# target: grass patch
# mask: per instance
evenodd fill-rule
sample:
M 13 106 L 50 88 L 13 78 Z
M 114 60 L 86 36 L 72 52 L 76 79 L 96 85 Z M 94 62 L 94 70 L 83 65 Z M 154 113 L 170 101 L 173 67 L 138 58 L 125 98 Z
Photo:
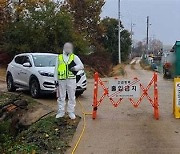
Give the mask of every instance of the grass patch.
M 2 106 L 8 103 L 13 100 L 16 100 L 18 98 L 18 94 L 14 94 L 10 93 L 6 92 L 8 93 L 2 92 L 0 92 L 0 106 Z
M 2 106 L 10 102 L 15 101 L 18 99 L 22 99 L 27 101 L 29 106 L 33 106 L 36 101 L 30 97 L 22 95 L 17 93 L 5 92 L 0 92 L 0 106 Z
M 12 127 L 12 121 L 11 117 L 5 120 L 0 123 L 0 152 L 6 154 L 6 153 L 21 154 L 50 153 L 54 153 L 63 154 L 69 148 L 69 144 L 71 141 L 75 132 L 77 127 L 80 120 L 80 117 L 77 116 L 76 120 L 71 120 L 67 117 L 59 119 L 57 119 L 53 116 L 49 116 L 49 117 L 44 118 L 32 124 L 32 125 L 20 132 L 19 132 L 17 136 L 13 136 L 10 131 Z M 0 105 L 6 104 L 10 101 L 17 97 L 18 94 L 8 93 L 0 93 Z M 20 99 L 26 99 L 30 105 L 34 108 L 35 108 L 38 103 L 34 100 L 28 97 L 20 95 Z
M 25 153 L 29 153 L 29 154 L 33 152 L 37 147 L 35 146 L 29 145 L 24 143 L 19 140 L 18 140 L 11 136 L 11 133 L 10 135 L 9 130 L 11 122 L 10 120 L 6 120 L 8 121 L 3 121 L 0 126 L 0 132 L 1 130 L 0 137 L 0 149 L 1 153 L 10 153 L 8 154 L 12 153 L 16 154 L 19 153 L 17 154 Z
M 114 66 L 112 71 L 110 75 L 111 76 L 125 76 L 126 74 L 125 68 L 125 64 L 119 64 L 115 66 Z
M 69 143 L 72 139 L 73 136 L 75 132 L 80 119 L 81 118 L 77 117 L 76 121 L 73 121 L 66 117 L 67 118 L 58 119 L 58 120 L 53 116 L 52 116 L 41 120 L 31 126 L 26 130 L 22 132 L 15 138 L 12 137 L 9 133 L 10 121 L 6 121 L 2 123 L 1 122 L 0 129 L 1 132 L 0 137 L 0 151 L 3 153 L 13 153 L 22 154 L 27 153 L 25 154 L 38 153 L 58 153 L 63 154 L 69 147 Z

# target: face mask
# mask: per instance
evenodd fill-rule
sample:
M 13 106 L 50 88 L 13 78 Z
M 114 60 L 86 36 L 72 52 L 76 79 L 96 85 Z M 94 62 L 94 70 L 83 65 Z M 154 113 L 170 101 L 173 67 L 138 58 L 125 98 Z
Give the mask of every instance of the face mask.
M 71 54 L 73 52 L 73 48 L 70 46 L 65 46 L 64 48 L 64 52 L 67 54 Z
M 67 54 L 71 54 L 73 52 L 72 49 L 64 49 L 65 53 Z

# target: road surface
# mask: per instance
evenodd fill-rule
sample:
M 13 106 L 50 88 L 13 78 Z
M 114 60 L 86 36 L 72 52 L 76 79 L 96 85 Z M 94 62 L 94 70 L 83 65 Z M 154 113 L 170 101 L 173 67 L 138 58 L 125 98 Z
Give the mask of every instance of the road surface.
M 173 118 L 172 111 L 173 89 L 173 82 L 163 79 L 162 75 L 158 75 L 159 100 L 160 106 L 160 119 L 156 121 L 153 117 L 153 108 L 146 99 L 142 102 L 140 106 L 136 109 L 126 100 L 123 101 L 118 108 L 114 108 L 111 104 L 107 98 L 100 106 L 98 110 L 98 116 L 96 120 L 92 120 L 91 117 L 87 117 L 87 126 L 84 135 L 76 152 L 78 154 L 124 154 L 128 153 L 139 154 L 146 154 L 144 153 L 152 154 L 171 153 L 176 154 L 180 153 L 180 121 Z M 153 72 L 143 70 L 137 62 L 134 70 L 129 66 L 126 67 L 127 76 L 123 78 L 131 79 L 135 77 L 140 78 L 142 83 L 146 86 L 152 77 Z M 88 89 L 81 99 L 87 111 L 93 110 L 91 106 L 92 102 L 93 84 L 90 80 L 88 87 Z M 80 125 L 73 140 L 72 144 L 73 146 L 76 142 L 81 129 Z M 66 153 L 70 153 L 72 149 L 71 149 Z M 150 92 L 152 96 L 152 91 L 150 91 Z
M 180 153 L 180 120 L 174 119 L 172 112 L 173 88 L 173 82 L 163 79 L 162 75 L 158 75 L 159 100 L 160 108 L 160 119 L 156 121 L 153 117 L 153 109 L 149 102 L 148 102 L 146 98 L 136 110 L 129 101 L 125 100 L 120 105 L 118 108 L 114 108 L 111 104 L 108 99 L 105 99 L 98 109 L 98 116 L 96 120 L 92 120 L 91 116 L 87 116 L 85 133 L 77 149 L 76 154 L 124 154 L 128 153 L 139 154 L 152 154 L 171 153 L 176 154 Z M 127 76 L 123 77 L 130 79 L 136 77 L 140 78 L 142 83 L 146 86 L 152 77 L 153 73 L 154 72 L 142 70 L 142 69 L 137 62 L 134 70 L 129 66 L 126 67 Z M 88 80 L 88 88 L 86 92 L 79 98 L 82 103 L 88 113 L 92 111 L 93 91 L 93 79 Z M 38 100 L 45 105 L 53 109 L 53 110 L 57 110 L 57 105 L 55 99 L 51 97 L 46 97 L 43 99 Z M 79 125 L 76 133 L 71 144 L 72 147 L 74 146 L 81 132 L 82 128 L 82 120 Z M 77 104 L 77 114 L 82 115 L 80 111 L 80 106 L 81 105 Z M 5 85 L 0 82 L 0 89 L 4 89 Z M 72 148 L 67 151 L 67 154 L 71 154 Z M 152 89 L 149 94 L 152 95 Z

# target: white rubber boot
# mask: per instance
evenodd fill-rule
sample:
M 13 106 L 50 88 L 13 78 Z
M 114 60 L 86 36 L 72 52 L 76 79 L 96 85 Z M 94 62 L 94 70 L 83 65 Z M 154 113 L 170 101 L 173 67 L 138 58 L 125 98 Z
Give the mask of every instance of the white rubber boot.
M 76 120 L 76 115 L 72 112 L 70 113 L 68 113 L 70 119 L 74 120 L 75 118 Z
M 62 113 L 58 113 L 56 116 L 56 119 L 61 118 L 65 116 L 65 113 L 64 112 L 60 112 Z

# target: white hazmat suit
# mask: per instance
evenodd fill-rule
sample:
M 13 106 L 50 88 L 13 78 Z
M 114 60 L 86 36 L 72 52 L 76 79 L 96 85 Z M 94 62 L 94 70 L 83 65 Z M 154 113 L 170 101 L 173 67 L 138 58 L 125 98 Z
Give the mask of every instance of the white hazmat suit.
M 57 100 L 58 104 L 58 112 L 56 116 L 56 118 L 59 118 L 64 116 L 65 115 L 65 111 L 66 101 L 65 102 L 66 97 L 66 93 L 68 94 L 68 98 L 67 109 L 68 114 L 71 119 L 75 119 L 76 117 L 74 113 L 75 111 L 76 102 L 75 98 L 76 84 L 76 79 L 72 79 L 60 80 L 58 78 L 58 68 L 59 64 L 58 61 L 58 57 L 56 61 L 55 74 L 55 82 L 58 82 L 58 88 L 59 96 Z M 73 48 L 72 44 L 71 43 L 67 43 L 64 45 L 63 56 L 64 62 L 67 63 L 73 50 Z M 79 58 L 79 57 L 75 55 L 74 58 L 74 63 L 77 65 L 73 67 L 73 71 L 77 71 L 85 69 L 83 64 Z M 72 50 L 71 51 L 71 46 L 72 46 Z

